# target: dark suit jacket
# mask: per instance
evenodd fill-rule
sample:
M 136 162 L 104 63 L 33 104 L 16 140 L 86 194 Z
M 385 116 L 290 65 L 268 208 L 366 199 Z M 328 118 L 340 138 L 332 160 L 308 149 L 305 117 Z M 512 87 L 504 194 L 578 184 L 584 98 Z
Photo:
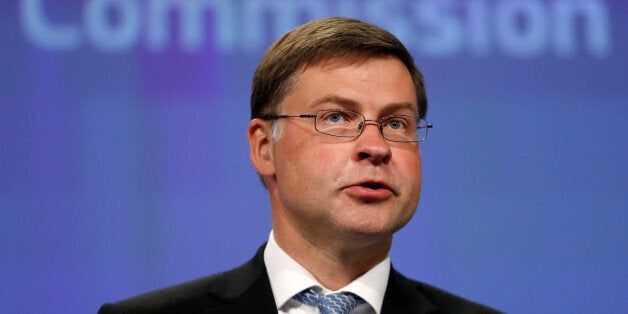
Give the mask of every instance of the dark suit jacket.
M 145 294 L 115 303 L 102 305 L 98 314 L 129 313 L 152 313 L 156 314 L 177 313 L 231 314 L 236 313 L 277 313 L 273 295 L 263 259 L 263 245 L 252 260 L 235 269 L 186 283 Z M 425 313 L 500 313 L 477 303 L 472 302 L 426 284 L 408 279 L 393 269 L 391 270 L 382 309 L 382 314 Z

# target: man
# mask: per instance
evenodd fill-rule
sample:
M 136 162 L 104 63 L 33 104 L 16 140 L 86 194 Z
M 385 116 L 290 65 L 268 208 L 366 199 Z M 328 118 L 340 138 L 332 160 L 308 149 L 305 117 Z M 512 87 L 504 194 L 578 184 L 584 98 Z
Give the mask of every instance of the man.
M 248 127 L 251 160 L 269 193 L 272 212 L 273 229 L 268 241 L 251 261 L 233 270 L 102 307 L 100 313 L 316 313 L 453 313 L 491 313 L 496 311 L 419 282 L 407 279 L 392 268 L 388 255 L 394 233 L 408 222 L 417 208 L 421 185 L 421 162 L 419 146 L 431 126 L 424 120 L 427 104 L 422 76 L 405 47 L 391 34 L 375 26 L 357 20 L 342 18 L 327 18 L 308 23 L 286 34 L 269 48 L 255 72 L 251 100 L 251 121 Z

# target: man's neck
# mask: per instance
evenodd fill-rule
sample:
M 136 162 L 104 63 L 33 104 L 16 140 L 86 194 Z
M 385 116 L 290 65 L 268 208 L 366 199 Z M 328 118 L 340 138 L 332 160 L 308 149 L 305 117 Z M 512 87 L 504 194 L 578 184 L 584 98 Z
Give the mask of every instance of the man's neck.
M 376 241 L 347 241 L 347 239 L 321 239 L 321 237 L 308 237 L 292 230 L 286 230 L 276 225 L 274 231 L 274 236 L 277 243 L 283 250 L 306 269 L 326 288 L 333 291 L 337 290 L 347 285 L 368 271 L 387 257 L 392 241 L 392 236 Z

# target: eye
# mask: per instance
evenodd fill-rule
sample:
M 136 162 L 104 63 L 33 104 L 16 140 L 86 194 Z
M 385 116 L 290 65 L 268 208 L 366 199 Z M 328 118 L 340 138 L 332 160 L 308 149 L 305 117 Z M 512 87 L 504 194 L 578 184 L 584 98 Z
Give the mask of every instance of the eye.
M 330 122 L 339 123 L 337 122 L 341 122 L 345 119 L 344 118 L 341 114 L 337 113 L 332 113 L 334 114 L 329 114 L 326 119 Z
M 405 130 L 407 129 L 409 124 L 407 120 L 399 117 L 391 117 L 385 121 L 383 127 L 388 128 L 392 130 Z
M 319 120 L 327 124 L 345 124 L 350 122 L 355 119 L 353 118 L 350 112 L 335 110 L 331 110 L 327 111 L 321 111 L 319 114 Z

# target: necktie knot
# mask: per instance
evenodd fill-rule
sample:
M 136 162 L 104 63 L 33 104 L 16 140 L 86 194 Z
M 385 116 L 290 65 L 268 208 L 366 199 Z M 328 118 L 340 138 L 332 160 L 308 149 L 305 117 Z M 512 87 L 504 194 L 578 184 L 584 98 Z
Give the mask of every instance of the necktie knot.
M 298 301 L 313 306 L 315 306 L 320 310 L 321 314 L 347 314 L 356 307 L 361 304 L 366 303 L 362 298 L 354 294 L 345 292 L 329 294 L 324 296 L 317 292 L 312 288 L 308 288 L 293 297 Z

